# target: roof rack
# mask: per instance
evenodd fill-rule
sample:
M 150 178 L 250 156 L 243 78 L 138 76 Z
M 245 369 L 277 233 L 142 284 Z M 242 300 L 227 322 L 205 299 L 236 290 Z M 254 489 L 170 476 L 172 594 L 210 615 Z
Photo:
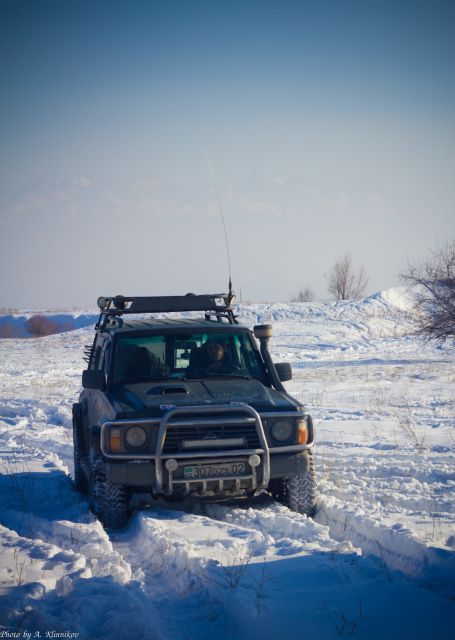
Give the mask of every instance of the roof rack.
M 125 314 L 200 311 L 204 311 L 206 320 L 215 315 L 220 322 L 224 317 L 231 323 L 237 323 L 232 306 L 235 300 L 235 294 L 231 293 L 209 294 L 198 295 L 191 293 L 181 296 L 128 297 L 119 295 L 111 297 L 99 297 L 97 303 L 101 313 L 95 329 L 105 329 L 110 316 L 121 316 Z

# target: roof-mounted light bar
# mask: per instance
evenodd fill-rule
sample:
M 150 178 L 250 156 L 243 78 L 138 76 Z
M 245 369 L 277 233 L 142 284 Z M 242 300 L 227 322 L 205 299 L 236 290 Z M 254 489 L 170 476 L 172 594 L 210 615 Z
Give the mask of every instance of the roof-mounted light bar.
M 224 317 L 231 323 L 237 323 L 232 306 L 235 301 L 235 294 L 231 291 L 228 293 L 196 295 L 191 293 L 183 296 L 128 297 L 123 296 L 99 297 L 97 303 L 100 310 L 100 317 L 95 328 L 103 330 L 110 324 L 113 318 L 127 314 L 174 312 L 203 311 L 207 320 L 214 316 L 221 321 Z
M 229 294 L 221 293 L 219 294 L 206 294 L 202 295 L 188 294 L 181 296 L 130 297 L 121 296 L 107 297 L 102 296 L 98 299 L 97 303 L 101 313 L 109 315 L 119 315 L 137 313 L 151 313 L 168 312 L 191 311 L 207 311 L 224 312 L 232 310 L 232 305 L 235 300 L 234 294 Z

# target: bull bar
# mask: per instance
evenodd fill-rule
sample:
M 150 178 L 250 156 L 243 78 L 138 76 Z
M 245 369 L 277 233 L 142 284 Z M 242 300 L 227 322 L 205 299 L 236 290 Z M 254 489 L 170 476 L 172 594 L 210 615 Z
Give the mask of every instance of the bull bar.
M 161 418 L 147 418 L 104 421 L 101 425 L 101 451 L 104 457 L 113 460 L 155 460 L 155 491 L 162 494 L 164 487 L 164 478 L 163 465 L 167 460 L 174 459 L 183 461 L 191 459 L 205 459 L 206 463 L 221 462 L 234 462 L 240 458 L 244 459 L 254 454 L 259 456 L 262 463 L 262 478 L 258 481 L 255 467 L 250 476 L 213 478 L 208 479 L 174 479 L 172 471 L 168 469 L 169 477 L 169 492 L 172 493 L 172 484 L 185 483 L 188 492 L 190 484 L 203 482 L 203 491 L 207 491 L 207 483 L 214 480 L 219 483 L 220 490 L 222 490 L 224 480 L 235 480 L 237 485 L 242 480 L 251 480 L 253 489 L 267 489 L 270 478 L 270 453 L 297 452 L 310 448 L 315 440 L 311 423 L 309 442 L 305 445 L 278 446 L 270 448 L 267 441 L 261 417 L 257 411 L 249 405 L 240 403 L 233 405 L 182 406 L 170 408 Z M 255 424 L 260 447 L 202 452 L 193 451 L 165 453 L 164 448 L 167 432 L 174 427 L 187 428 L 221 424 L 228 426 L 243 424 Z M 155 450 L 154 452 L 131 452 L 111 453 L 106 445 L 108 429 L 113 426 L 132 426 L 141 425 L 146 426 L 159 425 Z M 274 417 L 298 417 L 298 412 L 271 412 L 264 414 L 263 418 Z M 214 414 L 227 414 L 231 417 L 223 418 L 215 417 Z M 213 416 L 210 420 L 201 419 L 200 415 Z M 191 414 L 198 415 L 196 419 L 190 418 Z M 185 418 L 177 419 L 183 414 Z

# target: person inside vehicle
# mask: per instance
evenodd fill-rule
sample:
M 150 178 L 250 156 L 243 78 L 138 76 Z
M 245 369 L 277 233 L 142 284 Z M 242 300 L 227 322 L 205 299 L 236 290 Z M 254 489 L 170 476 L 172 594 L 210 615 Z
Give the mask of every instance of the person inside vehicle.
M 216 339 L 210 339 L 205 342 L 190 359 L 189 372 L 200 374 L 216 374 L 231 373 L 237 369 L 233 364 L 232 360 L 224 344 L 220 341 Z
M 213 341 L 208 341 L 206 344 L 206 349 L 208 361 L 207 371 L 215 371 L 213 372 L 224 370 L 229 366 L 229 368 L 232 368 L 232 364 L 224 346 L 221 342 Z

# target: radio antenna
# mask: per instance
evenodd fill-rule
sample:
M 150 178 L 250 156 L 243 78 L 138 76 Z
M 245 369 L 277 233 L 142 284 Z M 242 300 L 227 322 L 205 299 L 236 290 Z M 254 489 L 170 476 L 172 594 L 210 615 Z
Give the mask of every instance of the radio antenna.
M 229 282 L 229 294 L 232 295 L 231 271 L 231 267 L 229 245 L 226 227 L 225 223 L 224 212 L 221 198 L 218 187 L 216 183 L 215 177 L 212 165 L 209 158 L 209 157 L 206 151 L 205 154 L 210 173 L 212 177 L 213 185 L 217 198 L 221 217 L 224 234 L 227 257 L 228 264 Z

